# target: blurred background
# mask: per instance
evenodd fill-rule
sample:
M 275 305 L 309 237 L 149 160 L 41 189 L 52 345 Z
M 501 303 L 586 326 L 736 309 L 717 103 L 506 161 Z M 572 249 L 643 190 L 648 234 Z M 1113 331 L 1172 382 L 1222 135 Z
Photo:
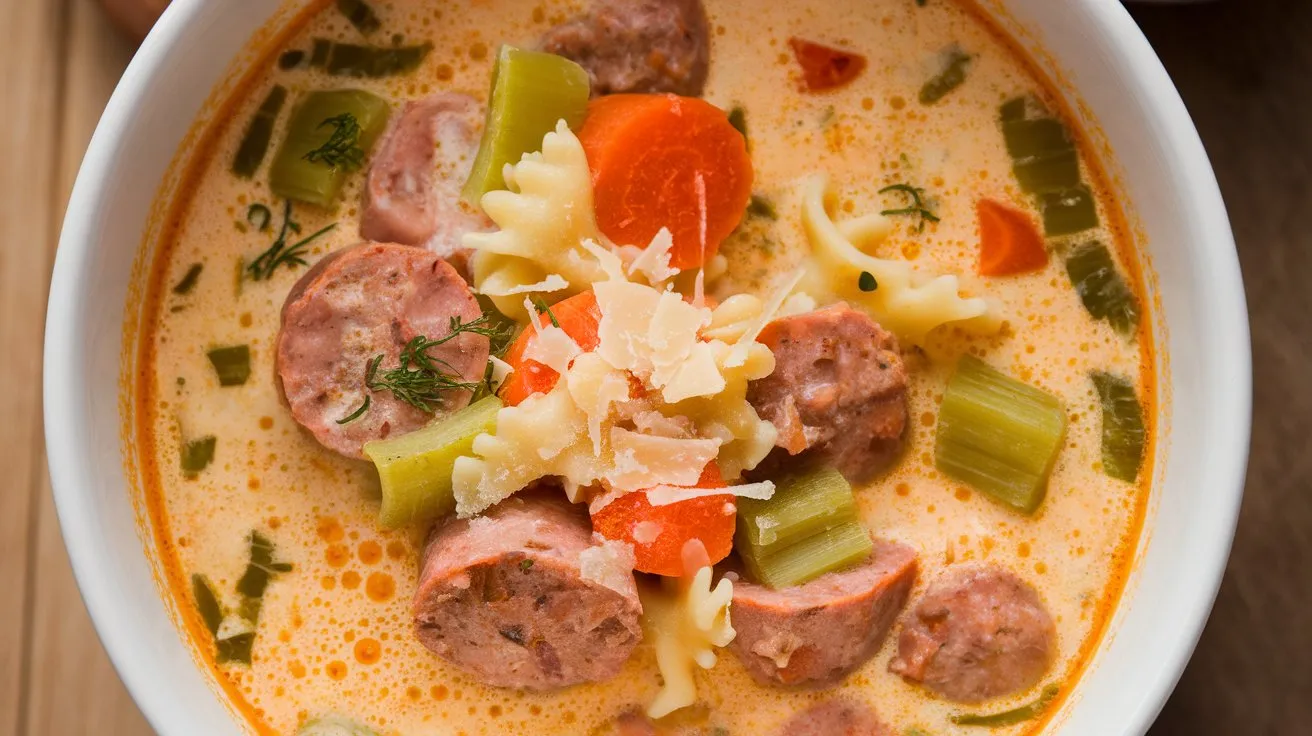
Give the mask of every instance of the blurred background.
M 1231 562 L 1210 622 L 1184 678 L 1151 733 L 1155 736 L 1286 736 L 1312 733 L 1312 452 L 1312 225 L 1312 87 L 1312 3 L 1305 0 L 1225 0 L 1197 5 L 1134 5 L 1131 10 L 1182 92 L 1214 163 L 1236 235 L 1248 293 L 1254 353 L 1255 419 L 1247 492 Z M 0 0 L 0 25 L 7 37 L 0 47 L 0 97 L 8 111 L 0 125 L 0 457 L 0 693 L 0 736 L 145 736 L 152 733 L 114 673 L 93 631 L 70 573 L 51 499 L 41 438 L 40 359 L 46 292 L 65 202 L 98 117 L 135 47 L 167 0 Z

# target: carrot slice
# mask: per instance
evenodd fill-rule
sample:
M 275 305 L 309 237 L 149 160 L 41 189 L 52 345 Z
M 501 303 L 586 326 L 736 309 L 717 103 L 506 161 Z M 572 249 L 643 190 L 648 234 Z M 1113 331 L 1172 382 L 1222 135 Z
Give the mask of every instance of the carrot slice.
M 788 40 L 802 69 L 805 89 L 811 92 L 827 91 L 848 84 L 860 75 L 866 69 L 867 61 L 865 56 L 794 37 Z
M 1049 258 L 1043 239 L 1032 219 L 1026 213 L 988 199 L 980 199 L 977 204 L 981 242 L 978 272 L 985 276 L 1007 276 L 1039 270 L 1047 265 Z
M 732 511 L 735 497 L 731 494 L 700 497 L 662 506 L 652 506 L 645 491 L 638 491 L 624 495 L 608 504 L 592 516 L 593 531 L 608 539 L 630 543 L 634 548 L 637 570 L 669 577 L 678 577 L 684 574 L 684 547 L 691 540 L 698 540 L 705 548 L 710 564 L 723 560 L 732 549 L 737 514 Z M 726 487 L 717 464 L 713 461 L 706 466 L 698 483 L 697 488 L 715 488 Z
M 550 392 L 559 378 L 559 374 L 551 368 L 536 361 L 523 357 L 535 330 L 530 326 L 516 339 L 507 352 L 505 360 L 514 369 L 500 388 L 499 395 L 505 405 L 516 406 L 533 394 Z M 586 352 L 596 349 L 599 343 L 598 331 L 601 313 L 594 294 L 590 291 L 560 301 L 550 307 L 550 315 L 544 314 L 536 316 L 544 324 L 548 323 L 551 315 L 555 317 L 561 329 Z
M 730 124 L 726 112 L 700 99 L 666 95 L 619 94 L 593 99 L 579 135 L 592 173 L 597 224 L 603 233 L 618 244 L 646 247 L 662 227 L 672 234 L 671 264 L 680 270 L 699 267 L 715 254 L 721 242 L 740 225 L 751 195 L 753 172 L 744 137 Z

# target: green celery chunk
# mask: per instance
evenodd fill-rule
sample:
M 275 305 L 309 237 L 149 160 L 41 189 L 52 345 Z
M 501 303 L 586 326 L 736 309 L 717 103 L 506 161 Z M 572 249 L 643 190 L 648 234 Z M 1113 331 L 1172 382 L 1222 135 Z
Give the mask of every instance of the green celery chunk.
M 1094 196 L 1086 185 L 1080 184 L 1071 188 L 1044 192 L 1039 195 L 1038 200 L 1044 223 L 1045 234 L 1050 237 L 1055 237 L 1075 234 L 1098 227 L 1099 223 Z
M 338 717 L 326 717 L 308 721 L 297 730 L 296 736 L 376 736 L 376 732 L 369 728 L 349 720 Z
M 408 46 L 379 46 L 339 43 L 323 39 L 314 39 L 309 66 L 321 68 L 329 75 L 369 78 L 380 78 L 408 73 L 418 68 L 434 47 L 432 43 Z
M 390 111 L 388 103 L 374 94 L 361 90 L 322 90 L 309 93 L 300 104 L 290 120 L 285 138 L 272 164 L 270 175 L 270 187 L 276 195 L 322 207 L 329 207 L 333 205 L 351 168 L 320 157 L 328 143 L 349 149 L 348 159 L 363 161 L 386 126 Z M 347 120 L 342 116 L 350 116 L 354 124 L 350 141 L 343 141 L 340 126 L 332 122 Z
M 585 115 L 590 93 L 590 80 L 587 72 L 575 62 L 556 55 L 501 46 L 493 73 L 491 91 L 485 126 L 478 154 L 463 192 L 464 199 L 475 206 L 486 192 L 505 188 L 504 165 L 517 163 L 524 154 L 539 150 L 545 135 L 555 129 L 557 122 L 563 119 L 572 128 L 577 129 Z
M 769 587 L 778 589 L 802 584 L 826 573 L 849 567 L 868 558 L 873 549 L 873 543 L 863 526 L 855 521 L 850 521 L 804 539 L 775 551 L 760 553 L 750 545 L 740 547 L 738 551 L 752 576 Z
M 993 728 L 1014 725 L 1034 718 L 1042 714 L 1061 689 L 1056 684 L 1045 687 L 1038 699 L 1031 703 L 1006 711 L 994 714 L 959 714 L 951 717 L 951 721 L 957 725 L 988 727 Z
M 819 467 L 807 472 L 776 479 L 776 491 L 769 500 L 740 499 L 738 503 L 738 522 L 742 541 L 764 552 L 773 552 L 811 536 L 825 532 L 841 524 L 856 521 L 856 509 L 851 486 L 839 472 L 829 467 Z
M 1044 499 L 1048 479 L 1062 444 L 1066 420 L 1065 412 L 1056 397 L 1007 376 L 972 356 L 964 356 L 949 383 L 940 407 L 934 460 L 938 469 L 1007 505 L 1024 513 L 1033 513 Z
M 1096 320 L 1105 320 L 1119 333 L 1128 337 L 1136 333 L 1140 319 L 1140 306 L 1137 298 L 1118 271 L 1108 248 L 1095 240 L 1076 248 L 1067 259 L 1066 266 L 1069 278 L 1089 314 Z
M 184 442 L 181 449 L 181 468 L 186 475 L 194 475 L 204 471 L 212 461 L 216 450 L 217 438 L 213 436 L 207 436 Z
M 953 45 L 943 52 L 944 64 L 942 71 L 924 83 L 919 93 L 919 100 L 922 105 L 931 105 L 939 102 L 964 82 L 968 68 L 973 57 L 963 51 L 957 46 Z
M 1074 144 L 1071 140 L 1064 124 L 1055 118 L 1045 118 L 1029 119 L 1018 118 L 1004 121 L 1001 126 L 1009 155 L 1014 159 L 1018 159 L 1055 154 L 1075 150 Z
M 1102 461 L 1104 471 L 1110 476 L 1131 483 L 1136 481 L 1143 461 L 1147 435 L 1142 407 L 1136 395 L 1134 386 L 1125 378 L 1103 372 L 1094 372 L 1091 376 L 1099 395 L 1102 409 Z
M 470 454 L 475 436 L 495 430 L 497 413 L 504 406 L 496 396 L 489 396 L 435 423 L 415 432 L 384 440 L 371 441 L 364 445 L 364 453 L 375 465 L 381 481 L 382 495 L 379 523 L 386 528 L 397 528 L 414 523 L 432 521 L 450 512 L 455 504 L 451 480 L 452 468 L 457 457 Z
M 1074 149 L 1033 156 L 1015 160 L 1013 172 L 1023 191 L 1030 194 L 1035 194 L 1055 190 L 1068 190 L 1081 186 L 1081 176 L 1078 155 Z
M 252 178 L 264 159 L 271 141 L 276 121 L 285 103 L 288 92 L 283 86 L 276 85 L 270 91 L 252 119 L 242 139 L 232 164 L 232 172 L 241 178 Z
M 244 345 L 233 346 L 213 349 L 207 352 L 207 356 L 216 372 L 220 385 L 226 387 L 245 385 L 251 373 L 249 345 Z

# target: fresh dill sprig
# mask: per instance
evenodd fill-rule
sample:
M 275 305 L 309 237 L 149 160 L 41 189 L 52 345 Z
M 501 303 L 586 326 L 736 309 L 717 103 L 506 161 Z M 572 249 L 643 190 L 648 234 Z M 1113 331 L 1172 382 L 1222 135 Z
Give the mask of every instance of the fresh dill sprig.
M 254 282 L 270 279 L 279 266 L 285 265 L 290 268 L 299 265 L 308 265 L 304 257 L 310 243 L 337 227 L 335 222 L 288 246 L 288 236 L 301 233 L 301 226 L 292 219 L 292 200 L 285 200 L 283 223 L 278 236 L 271 246 L 244 268 Z
M 427 354 L 429 350 L 442 345 L 465 333 L 486 336 L 494 347 L 508 343 L 515 327 L 512 323 L 496 323 L 489 314 L 484 314 L 474 320 L 465 323 L 460 316 L 451 316 L 448 335 L 434 339 L 421 335 L 410 340 L 400 352 L 398 367 L 384 370 L 380 367 L 386 355 L 378 354 L 366 363 L 365 387 L 371 392 L 389 391 L 396 399 L 427 413 L 435 413 L 447 391 L 477 391 L 482 381 L 464 381 L 455 368 L 445 361 Z M 366 395 L 362 406 L 337 423 L 344 424 L 359 418 L 367 411 L 371 403 L 371 395 Z
M 552 326 L 559 328 L 560 324 L 550 307 L 542 297 L 535 295 L 529 298 L 537 314 L 546 314 L 551 322 Z
M 893 192 L 899 192 L 908 195 L 912 201 L 911 206 L 898 209 L 890 209 L 881 211 L 881 215 L 888 216 L 897 216 L 906 215 L 920 217 L 916 232 L 923 232 L 926 222 L 938 223 L 941 219 L 934 213 L 928 209 L 924 201 L 924 189 L 905 183 L 890 185 L 878 191 L 882 194 Z
M 322 146 L 305 154 L 304 159 L 314 163 L 323 163 L 334 171 L 340 169 L 353 172 L 358 170 L 364 165 L 365 153 L 359 144 L 362 130 L 356 117 L 350 113 L 344 113 L 324 120 L 316 128 L 334 127 L 330 137 Z

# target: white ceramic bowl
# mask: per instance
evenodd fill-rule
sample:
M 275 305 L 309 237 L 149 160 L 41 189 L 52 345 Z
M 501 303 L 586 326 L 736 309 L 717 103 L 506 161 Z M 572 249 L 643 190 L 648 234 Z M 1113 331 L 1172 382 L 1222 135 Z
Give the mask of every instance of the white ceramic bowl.
M 1163 395 L 1153 497 L 1134 575 L 1093 664 L 1048 731 L 1069 736 L 1142 735 L 1178 680 L 1205 621 L 1225 566 L 1241 497 L 1249 436 L 1251 381 L 1246 309 L 1232 236 L 1212 170 L 1188 114 L 1159 61 L 1128 14 L 1115 0 L 984 0 L 1010 31 L 1077 94 L 1074 105 L 1116 154 L 1106 165 L 1123 187 L 1156 274 L 1149 284 L 1158 305 L 1153 334 L 1164 355 L 1158 375 Z M 49 308 L 45 358 L 45 409 L 50 469 L 65 540 L 87 606 L 112 660 L 153 727 L 167 736 L 216 736 L 242 732 L 174 627 L 153 573 L 152 540 L 140 528 L 124 464 L 132 439 L 121 430 L 123 364 L 125 316 L 138 310 L 129 290 L 148 214 L 175 152 L 214 86 L 251 59 L 237 58 L 249 39 L 272 18 L 284 23 L 289 11 L 272 0 L 175 0 L 124 75 L 93 138 L 72 196 L 57 257 Z

